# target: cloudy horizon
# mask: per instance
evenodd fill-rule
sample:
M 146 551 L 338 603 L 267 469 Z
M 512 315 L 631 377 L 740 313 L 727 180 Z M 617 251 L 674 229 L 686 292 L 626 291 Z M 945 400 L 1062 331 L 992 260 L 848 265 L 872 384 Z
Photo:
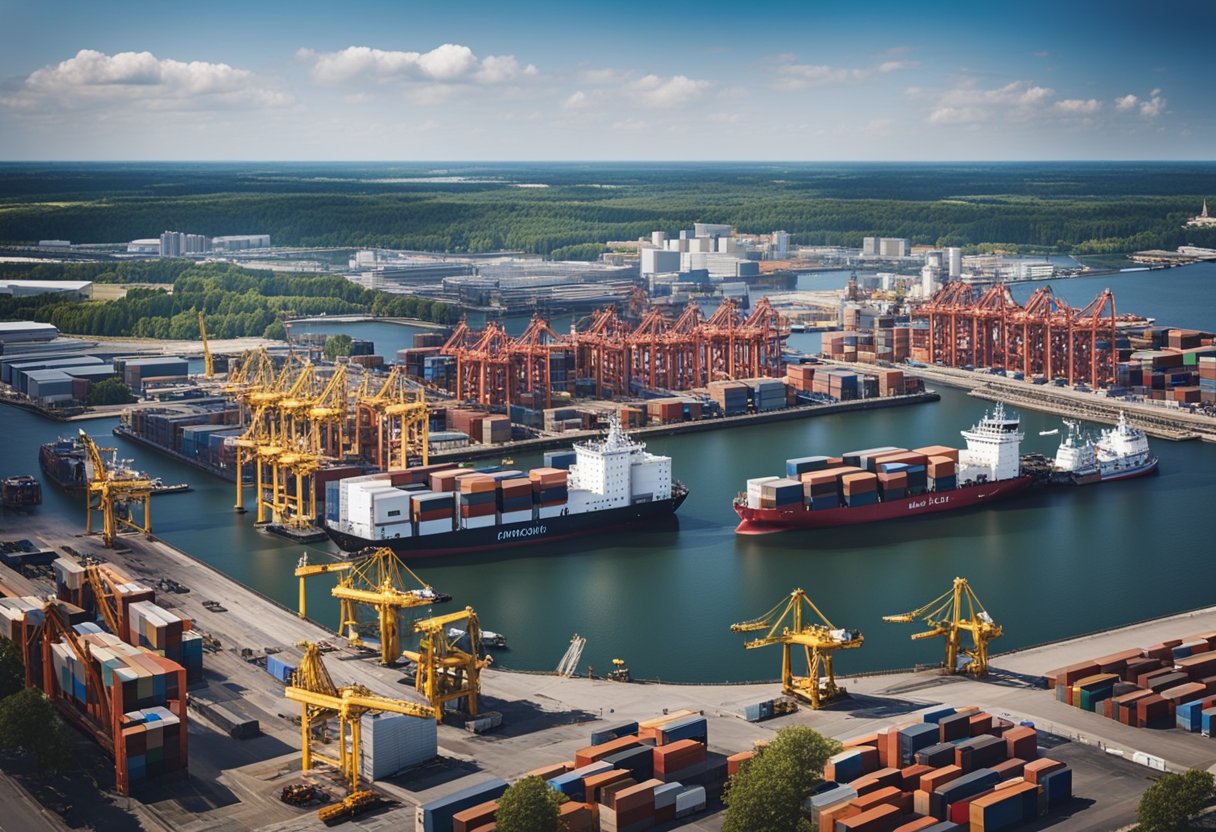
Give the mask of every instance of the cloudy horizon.
M 1135 3 L 1015 4 L 1018 8 L 985 8 L 956 3 L 869 3 L 862 11 L 845 4 L 778 3 L 746 9 L 711 1 L 653 9 L 644 4 L 444 4 L 265 2 L 247 7 L 225 0 L 199 8 L 142 1 L 116 5 L 53 1 L 0 4 L 9 22 L 0 54 L 0 159 L 8 160 L 657 161 L 868 161 L 1173 160 L 1213 158 L 1207 33 L 1216 30 L 1216 5 L 1170 1 L 1156 4 L 1151 18 Z

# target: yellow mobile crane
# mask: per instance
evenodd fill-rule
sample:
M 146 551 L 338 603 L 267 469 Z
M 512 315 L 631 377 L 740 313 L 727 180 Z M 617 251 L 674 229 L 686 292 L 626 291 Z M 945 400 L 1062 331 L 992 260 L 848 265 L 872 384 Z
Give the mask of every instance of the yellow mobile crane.
M 201 340 L 203 345 L 204 352 L 205 372 L 205 377 L 211 380 L 214 376 L 214 366 L 205 327 L 203 311 L 198 311 L 198 320 Z
M 814 710 L 848 693 L 835 683 L 832 653 L 840 649 L 854 649 L 862 646 L 864 639 L 859 631 L 836 628 L 820 611 L 801 588 L 796 588 L 789 596 L 761 617 L 732 625 L 730 629 L 734 632 L 768 631 L 764 635 L 745 643 L 747 650 L 779 644 L 782 648 L 782 690 L 785 695 L 797 697 L 809 703 Z M 795 645 L 801 645 L 805 652 L 809 672 L 806 677 L 794 677 L 790 652 Z M 804 623 L 803 606 L 810 610 Z
M 357 796 L 361 780 L 361 716 L 370 712 L 389 712 L 424 719 L 437 717 L 435 711 L 427 705 L 377 695 L 361 685 L 336 686 L 322 660 L 317 644 L 309 643 L 285 693 L 286 698 L 301 704 L 302 770 L 309 771 L 317 761 L 336 767 L 352 797 Z M 339 724 L 339 745 L 337 758 L 323 755 L 313 749 L 313 726 L 319 722 L 324 730 L 329 719 L 337 717 Z
M 399 617 L 402 610 L 441 603 L 450 600 L 450 596 L 438 593 L 398 560 L 390 548 L 379 548 L 365 556 L 344 561 L 309 563 L 305 553 L 294 572 L 299 581 L 299 617 L 306 618 L 306 579 L 316 575 L 334 573 L 338 575 L 337 585 L 331 590 L 331 595 L 340 601 L 340 617 L 339 632 L 345 635 L 352 645 L 358 646 L 363 643 L 357 627 L 357 609 L 360 604 L 376 610 L 379 624 L 381 664 L 389 665 L 402 656 L 399 629 Z
M 114 547 L 120 528 L 125 527 L 146 533 L 151 532 L 150 502 L 152 483 L 143 474 L 117 465 L 107 466 L 102 457 L 100 450 L 84 430 L 79 429 L 80 440 L 86 451 L 92 470 L 87 487 L 86 510 L 86 534 L 92 533 L 93 512 L 100 512 L 102 516 L 102 539 L 106 547 Z M 139 505 L 142 510 L 142 523 L 132 521 L 130 512 L 133 505 Z
M 403 651 L 404 657 L 418 664 L 414 688 L 424 695 L 436 712 L 437 718 L 441 718 L 444 704 L 465 699 L 465 712 L 470 716 L 476 716 L 480 682 L 480 671 L 493 662 L 489 656 L 482 656 L 481 632 L 478 617 L 471 606 L 462 611 L 415 622 L 414 631 L 420 635 L 418 652 Z M 466 636 L 468 640 L 467 649 L 459 644 Z M 464 632 L 452 633 L 450 628 Z
M 946 637 L 945 670 L 949 674 L 970 673 L 981 677 L 988 671 L 988 643 L 1002 635 L 1002 629 L 987 612 L 965 578 L 955 577 L 952 588 L 925 605 L 908 613 L 883 617 L 884 622 L 907 623 L 922 618 L 930 629 L 912 636 L 912 641 L 942 636 Z M 961 650 L 961 638 L 964 631 L 972 634 L 973 648 Z M 967 659 L 960 662 L 960 653 Z

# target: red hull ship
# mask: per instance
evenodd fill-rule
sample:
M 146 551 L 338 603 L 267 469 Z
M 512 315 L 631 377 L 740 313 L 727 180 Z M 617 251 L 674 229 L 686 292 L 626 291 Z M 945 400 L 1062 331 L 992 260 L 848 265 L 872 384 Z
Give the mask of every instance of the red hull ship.
M 889 447 L 846 453 L 841 458 L 809 457 L 786 460 L 786 478 L 764 477 L 748 481 L 748 490 L 737 497 L 732 506 L 741 520 L 735 532 L 742 535 L 763 535 L 794 529 L 814 529 L 876 522 L 982 506 L 1024 492 L 1035 480 L 1022 471 L 1019 451 L 1022 438 L 1020 419 L 998 403 L 991 414 L 986 414 L 973 428 L 961 432 L 968 446 L 961 450 L 937 446 L 911 451 Z
M 813 511 L 805 507 L 774 509 L 754 509 L 737 500 L 734 507 L 741 520 L 735 533 L 745 535 L 763 535 L 794 529 L 814 529 L 898 519 L 985 505 L 1021 492 L 1032 484 L 1032 478 L 1024 476 L 1009 480 L 964 486 L 951 491 L 925 494 L 866 506 L 850 507 Z

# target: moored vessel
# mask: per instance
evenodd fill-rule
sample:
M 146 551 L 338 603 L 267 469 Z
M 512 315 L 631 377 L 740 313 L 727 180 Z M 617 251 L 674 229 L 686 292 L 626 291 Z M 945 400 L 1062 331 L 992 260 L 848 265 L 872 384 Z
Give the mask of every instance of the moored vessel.
M 967 443 L 966 449 L 933 446 L 910 450 L 888 446 L 847 453 L 839 457 L 817 456 L 786 460 L 786 477 L 766 477 L 749 480 L 747 491 L 736 498 L 733 506 L 741 521 L 735 532 L 748 535 L 768 534 L 793 529 L 813 529 L 883 521 L 985 505 L 1026 490 L 1034 480 L 1022 472 L 1019 451 L 1023 435 L 1018 417 L 999 403 L 972 428 L 961 432 Z
M 672 477 L 672 458 L 648 453 L 643 443 L 630 439 L 614 416 L 604 439 L 576 443 L 570 452 L 546 454 L 546 466 L 525 472 L 501 468 L 466 469 L 453 464 L 426 466 L 344 479 L 326 484 L 324 530 L 342 549 L 354 552 L 369 546 L 387 546 L 402 555 L 414 558 L 503 549 L 670 522 L 689 492 Z
M 86 489 L 88 481 L 85 449 L 77 437 L 59 437 L 54 441 L 40 446 L 39 457 L 40 467 L 49 480 L 58 487 L 70 492 L 82 491 Z
M 1158 460 L 1151 452 L 1146 434 L 1129 423 L 1125 413 L 1121 411 L 1115 427 L 1102 430 L 1096 440 L 1082 430 L 1080 423 L 1074 420 L 1064 420 L 1067 431 L 1057 450 L 1052 469 L 1053 477 L 1056 481 L 1084 485 L 1114 480 L 1128 479 L 1147 475 L 1157 471 Z
M 18 475 L 5 478 L 0 485 L 0 503 L 5 509 L 18 510 L 29 510 L 41 504 L 42 500 L 41 483 L 31 475 Z

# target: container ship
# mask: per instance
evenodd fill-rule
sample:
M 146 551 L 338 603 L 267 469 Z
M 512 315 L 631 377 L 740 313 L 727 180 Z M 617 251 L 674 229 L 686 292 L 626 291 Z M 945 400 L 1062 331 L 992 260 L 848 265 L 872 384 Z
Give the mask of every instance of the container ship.
M 0 506 L 6 509 L 19 510 L 29 510 L 41 504 L 42 500 L 41 483 L 31 475 L 19 475 L 6 478 L 0 484 Z
M 1022 435 L 1019 418 L 999 403 L 972 428 L 961 432 L 968 446 L 963 450 L 939 445 L 910 450 L 893 447 L 881 447 L 847 453 L 839 457 L 815 456 L 786 460 L 786 477 L 765 477 L 747 480 L 747 491 L 736 498 L 733 506 L 741 521 L 736 529 L 737 534 L 762 535 L 793 529 L 812 529 L 883 521 L 985 505 L 1025 491 L 1035 480 L 1022 471 L 1020 452 Z
M 656 524 L 672 518 L 689 493 L 682 483 L 672 479 L 672 459 L 647 452 L 644 444 L 631 439 L 613 417 L 606 438 L 574 444 L 572 451 L 546 453 L 546 467 L 523 471 L 488 468 L 478 470 L 446 465 L 434 465 L 348 478 L 326 483 L 325 532 L 345 551 L 357 551 L 370 546 L 387 546 L 400 555 L 411 557 L 440 556 L 535 544 Z
M 1068 430 L 1057 451 L 1052 469 L 1053 479 L 1080 485 L 1145 476 L 1157 471 L 1158 459 L 1151 453 L 1146 433 L 1130 425 L 1124 413 L 1120 412 L 1119 419 L 1113 428 L 1103 430 L 1096 440 L 1082 431 L 1079 422 L 1072 420 L 1063 420 Z
M 82 492 L 87 488 L 88 478 L 86 467 L 86 454 L 83 444 L 75 437 L 59 437 L 54 441 L 40 446 L 39 457 L 40 467 L 50 481 L 60 488 L 70 492 Z

